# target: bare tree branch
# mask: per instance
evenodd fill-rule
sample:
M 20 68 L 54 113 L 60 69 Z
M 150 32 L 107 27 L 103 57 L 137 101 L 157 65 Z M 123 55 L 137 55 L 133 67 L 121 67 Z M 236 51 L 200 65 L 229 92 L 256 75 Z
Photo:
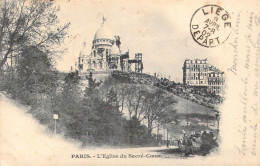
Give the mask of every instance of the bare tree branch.
M 66 31 L 70 24 L 67 24 L 63 26 L 58 25 L 59 21 L 56 14 L 59 9 L 53 5 L 53 2 L 46 1 L 30 0 L 7 0 L 0 3 L 0 66 L 1 70 L 10 55 L 19 55 L 21 51 L 27 47 L 28 47 L 33 45 L 39 47 L 43 52 L 45 48 L 45 51 L 52 55 L 59 53 L 59 50 L 56 48 L 63 42 L 66 35 Z

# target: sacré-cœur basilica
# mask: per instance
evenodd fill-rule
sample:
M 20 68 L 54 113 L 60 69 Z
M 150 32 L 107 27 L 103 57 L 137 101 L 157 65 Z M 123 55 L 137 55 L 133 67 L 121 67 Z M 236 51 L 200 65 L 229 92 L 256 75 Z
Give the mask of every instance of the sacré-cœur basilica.
M 76 64 L 76 68 L 80 74 L 86 74 L 91 73 L 95 74 L 110 73 L 114 71 L 135 72 L 142 73 L 143 67 L 142 57 L 142 53 L 136 53 L 134 59 L 129 59 L 129 52 L 122 53 L 120 46 L 121 44 L 119 36 L 115 36 L 109 29 L 106 24 L 106 19 L 103 15 L 103 21 L 101 27 L 97 31 L 94 37 L 92 44 L 92 48 L 90 53 L 87 52 L 86 43 L 84 43 L 83 49 L 82 49 L 78 58 L 78 62 Z

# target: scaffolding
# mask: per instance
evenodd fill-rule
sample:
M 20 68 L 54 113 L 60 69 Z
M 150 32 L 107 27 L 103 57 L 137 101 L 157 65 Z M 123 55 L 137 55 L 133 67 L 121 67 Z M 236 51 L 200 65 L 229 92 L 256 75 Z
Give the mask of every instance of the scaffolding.
M 128 68 L 131 69 L 131 65 L 134 64 L 135 64 L 135 72 L 140 73 L 142 73 L 143 69 L 142 54 L 143 53 L 136 53 L 135 56 L 135 58 L 131 60 L 128 60 Z

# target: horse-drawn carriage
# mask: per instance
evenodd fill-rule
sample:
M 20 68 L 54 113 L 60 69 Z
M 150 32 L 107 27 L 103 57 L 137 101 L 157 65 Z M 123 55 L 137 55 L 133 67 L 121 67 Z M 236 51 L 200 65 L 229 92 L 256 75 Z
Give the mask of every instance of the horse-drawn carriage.
M 177 141 L 177 145 L 180 150 L 181 151 L 185 152 L 186 156 L 188 154 L 200 153 L 203 155 L 204 155 L 208 154 L 211 149 L 217 146 L 216 139 L 218 138 L 214 138 L 213 132 L 208 133 L 204 132 L 202 134 L 198 133 L 194 134 L 190 136 L 189 137 L 184 134 L 184 136 L 178 140 Z

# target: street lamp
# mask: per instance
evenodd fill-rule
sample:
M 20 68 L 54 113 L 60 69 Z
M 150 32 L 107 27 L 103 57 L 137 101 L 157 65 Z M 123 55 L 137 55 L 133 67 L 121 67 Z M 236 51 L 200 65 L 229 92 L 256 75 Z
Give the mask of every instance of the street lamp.
M 169 146 L 168 133 L 168 129 L 166 129 L 167 133 L 167 141 L 166 144 L 168 148 Z
M 56 125 L 56 121 L 58 118 L 58 114 L 53 114 L 54 121 L 55 123 L 55 127 L 54 125 L 55 129 L 55 136 L 57 132 L 56 127 L 57 129 Z

